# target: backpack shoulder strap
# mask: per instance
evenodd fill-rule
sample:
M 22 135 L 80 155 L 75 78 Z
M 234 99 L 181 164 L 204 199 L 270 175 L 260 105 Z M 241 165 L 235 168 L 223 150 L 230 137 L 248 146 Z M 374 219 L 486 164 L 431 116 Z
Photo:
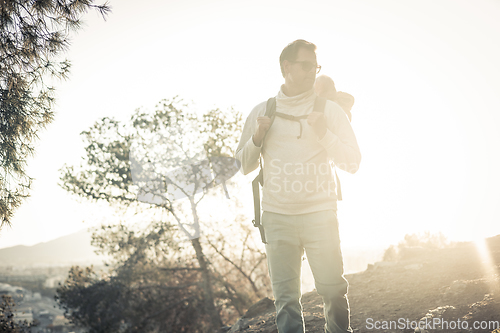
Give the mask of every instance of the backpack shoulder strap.
M 260 155 L 259 160 L 260 169 L 259 173 L 256 177 L 252 182 L 252 186 L 254 201 L 254 216 L 253 225 L 259 229 L 261 237 L 262 243 L 267 244 L 263 227 L 261 223 L 261 218 L 260 195 L 260 189 L 259 185 L 263 187 L 263 173 L 262 160 Z M 266 110 L 264 116 L 271 118 L 271 127 L 276 111 L 276 97 L 272 97 L 268 99 L 266 106 Z
M 313 111 L 320 112 L 324 113 L 325 108 L 327 99 L 317 96 L 315 100 L 314 107 Z M 341 185 L 339 177 L 338 177 L 335 165 L 333 163 L 333 168 L 335 172 L 336 181 L 337 189 L 337 199 L 338 201 L 342 201 L 342 196 Z
M 315 100 L 314 105 L 313 112 L 319 112 L 324 113 L 324 111 L 326 104 L 327 99 L 322 97 L 317 96 Z
M 272 118 L 274 115 L 276 111 L 276 98 L 274 97 L 272 97 L 268 99 L 266 106 L 265 116 Z
M 272 97 L 268 99 L 264 116 L 269 117 L 271 120 L 270 128 L 272 126 L 276 112 L 276 98 L 274 97 Z M 265 135 L 264 138 L 262 142 L 262 146 L 265 139 Z M 262 170 L 262 164 L 260 161 L 261 168 Z

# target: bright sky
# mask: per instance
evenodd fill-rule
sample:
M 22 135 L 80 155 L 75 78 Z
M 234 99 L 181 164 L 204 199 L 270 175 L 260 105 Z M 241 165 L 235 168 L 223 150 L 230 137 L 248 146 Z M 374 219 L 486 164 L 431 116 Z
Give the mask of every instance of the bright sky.
M 354 95 L 353 124 L 363 156 L 360 170 L 354 175 L 340 172 L 344 201 L 338 205 L 343 246 L 385 246 L 401 241 L 406 233 L 442 231 L 451 240 L 466 240 L 500 234 L 500 157 L 499 153 L 500 129 L 500 43 L 500 2 L 493 0 L 425 0 L 277 1 L 151 0 L 145 1 L 111 0 L 112 12 L 105 23 L 95 12 L 85 18 L 87 26 L 75 36 L 67 57 L 73 64 L 70 80 L 57 84 L 58 101 L 56 119 L 40 136 L 36 157 L 30 163 L 29 172 L 35 179 L 31 198 L 17 211 L 11 228 L 4 228 L 0 235 L 0 248 L 21 244 L 29 245 L 50 240 L 111 219 L 103 208 L 81 203 L 58 187 L 59 169 L 65 164 L 76 165 L 84 152 L 80 134 L 104 115 L 126 120 L 137 107 L 152 108 L 160 100 L 178 95 L 187 100 L 193 100 L 199 108 L 218 107 L 224 110 L 231 106 L 247 115 L 254 106 L 277 93 L 283 81 L 278 64 L 279 53 L 290 42 L 299 38 L 315 42 L 322 73 L 332 77 L 338 89 Z M 251 177 L 239 176 L 242 181 L 251 182 Z

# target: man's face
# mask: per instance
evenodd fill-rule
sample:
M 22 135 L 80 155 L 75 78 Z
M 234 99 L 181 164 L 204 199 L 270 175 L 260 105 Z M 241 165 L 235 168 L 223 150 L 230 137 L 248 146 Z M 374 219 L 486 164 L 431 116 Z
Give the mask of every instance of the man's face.
M 294 61 L 287 61 L 287 64 L 285 65 L 285 69 L 287 73 L 285 77 L 286 83 L 292 86 L 296 91 L 304 92 L 309 90 L 313 87 L 316 77 L 317 63 L 315 51 L 311 51 L 305 48 L 300 48 L 297 55 L 297 59 Z

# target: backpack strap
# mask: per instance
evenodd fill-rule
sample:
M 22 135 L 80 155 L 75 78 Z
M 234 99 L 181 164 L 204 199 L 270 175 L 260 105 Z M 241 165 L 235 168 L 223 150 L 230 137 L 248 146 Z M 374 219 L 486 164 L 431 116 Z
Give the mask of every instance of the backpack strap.
M 266 106 L 266 110 L 264 116 L 268 117 L 272 120 L 269 129 L 273 124 L 276 112 L 276 97 L 272 97 L 268 99 Z M 263 177 L 263 172 L 262 159 L 260 154 L 259 157 L 259 161 L 260 169 L 259 173 L 257 177 L 259 182 L 262 187 L 263 185 L 264 180 Z M 262 140 L 261 145 L 262 148 L 264 143 L 265 137 L 267 136 L 267 132 L 266 134 Z
M 297 122 L 299 124 L 300 130 L 299 134 L 296 139 L 300 139 L 302 134 L 302 123 L 299 121 L 302 119 L 307 119 L 308 115 L 299 116 L 295 116 L 282 113 L 278 112 L 275 112 L 275 115 L 281 118 L 288 119 L 288 120 Z
M 252 220 L 253 226 L 258 228 L 260 233 L 262 242 L 267 245 L 264 229 L 261 223 L 261 218 L 260 195 L 260 183 L 258 178 L 259 178 L 260 174 L 261 176 L 262 168 L 258 175 L 252 182 L 252 186 L 254 202 L 254 216 L 256 217 Z
M 274 97 L 272 97 L 268 99 L 266 106 L 266 110 L 264 115 L 272 119 L 273 119 L 274 115 L 276 111 L 276 98 Z
M 260 171 L 256 178 L 252 182 L 252 186 L 254 201 L 254 214 L 255 218 L 252 220 L 253 226 L 258 228 L 260 233 L 262 242 L 267 245 L 267 242 L 265 236 L 264 229 L 261 223 L 261 218 L 260 195 L 260 186 L 263 186 L 263 173 L 262 160 L 260 155 L 259 157 Z M 268 99 L 266 106 L 266 110 L 264 116 L 271 118 L 271 127 L 274 120 L 275 115 L 276 111 L 276 97 L 272 97 Z M 265 136 L 261 143 L 261 147 L 263 145 Z
M 319 112 L 324 113 L 325 108 L 327 99 L 322 97 L 317 96 L 314 103 L 313 112 Z
M 337 201 L 342 201 L 342 196 L 341 185 L 340 180 L 337 174 L 336 167 L 334 164 L 333 167 L 335 172 L 337 188 Z
M 317 96 L 315 100 L 313 111 L 317 112 L 321 112 L 324 113 L 325 108 L 327 99 L 322 97 Z M 337 199 L 338 201 L 342 201 L 342 196 L 340 180 L 337 174 L 336 167 L 334 163 L 333 166 L 335 174 L 337 187 Z
M 313 111 L 320 112 L 324 112 L 325 106 L 326 108 L 326 103 L 327 99 L 322 97 L 316 97 L 316 98 Z M 335 173 L 337 189 L 337 199 L 338 201 L 342 201 L 342 197 L 341 186 L 340 180 L 337 174 L 336 168 L 335 164 L 332 163 L 333 168 Z
M 302 134 L 302 124 L 300 120 L 309 118 L 308 117 L 308 115 L 296 116 L 286 114 L 274 111 L 274 114 L 279 117 L 282 118 L 292 121 L 298 122 L 300 127 L 300 131 L 298 137 L 297 135 L 297 139 L 300 139 Z M 324 113 L 324 111 L 326 104 L 326 99 L 321 97 L 316 96 L 314 104 L 313 111 L 313 112 L 317 112 Z

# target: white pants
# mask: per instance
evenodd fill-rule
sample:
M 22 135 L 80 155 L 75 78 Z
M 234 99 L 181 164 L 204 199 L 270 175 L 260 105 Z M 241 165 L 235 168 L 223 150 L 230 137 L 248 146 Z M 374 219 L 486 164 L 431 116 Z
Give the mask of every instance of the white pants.
M 276 321 L 279 333 L 301 333 L 305 331 L 300 300 L 301 296 L 300 283 L 302 257 L 305 250 L 314 278 L 317 291 L 322 297 L 324 302 L 325 326 L 325 331 L 329 333 L 352 332 L 350 325 L 350 315 L 347 294 L 348 284 L 343 275 L 343 265 L 336 212 L 332 210 L 297 215 L 286 215 L 268 212 L 263 212 L 262 221 L 267 241 L 266 248 L 269 272 L 271 279 L 277 314 Z

